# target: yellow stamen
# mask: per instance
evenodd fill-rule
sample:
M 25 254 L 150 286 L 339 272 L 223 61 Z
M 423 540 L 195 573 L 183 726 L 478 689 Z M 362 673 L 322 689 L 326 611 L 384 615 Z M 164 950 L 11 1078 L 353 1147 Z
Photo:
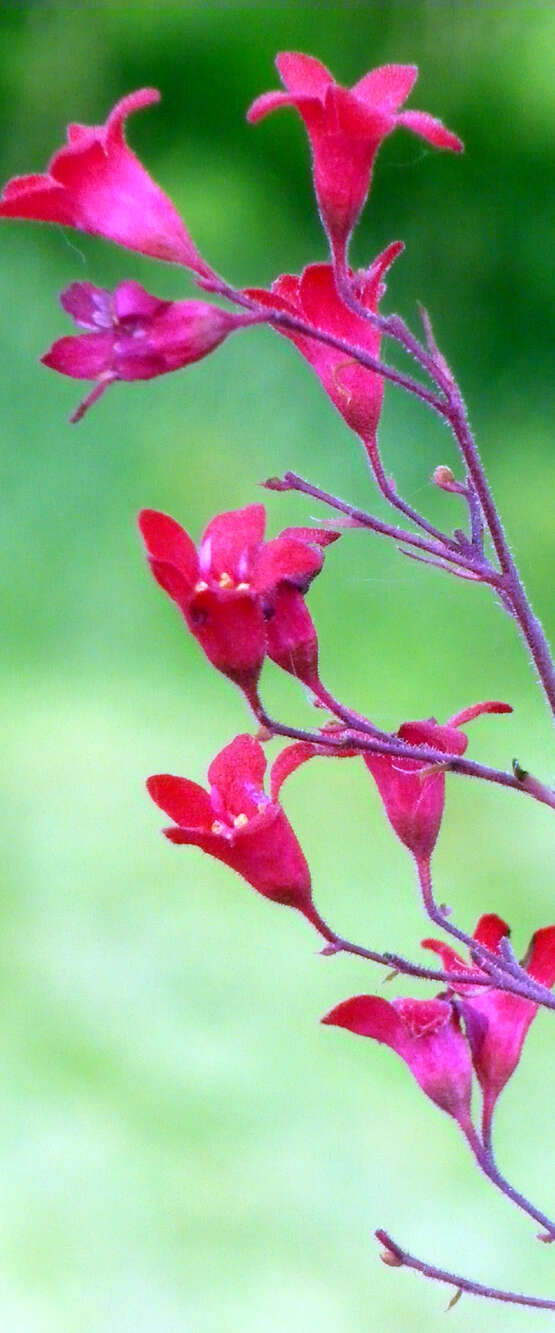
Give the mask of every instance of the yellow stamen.
M 250 588 L 250 584 L 244 581 L 237 584 L 237 591 L 242 592 L 248 591 Z
M 194 591 L 198 594 L 207 590 L 209 585 L 203 580 L 199 580 L 195 585 Z
M 234 827 L 237 829 L 245 827 L 248 823 L 248 816 L 244 813 L 240 813 L 234 817 L 233 822 Z
M 216 820 L 212 823 L 211 832 L 216 835 L 223 833 L 224 829 L 224 825 L 220 821 Z
M 218 581 L 219 586 L 224 589 L 234 587 L 234 581 L 230 574 L 224 571 L 221 574 Z

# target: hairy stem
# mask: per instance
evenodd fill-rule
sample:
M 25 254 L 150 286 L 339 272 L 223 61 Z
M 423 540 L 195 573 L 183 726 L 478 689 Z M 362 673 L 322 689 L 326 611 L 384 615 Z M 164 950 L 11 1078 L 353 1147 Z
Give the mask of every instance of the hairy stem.
M 309 496 L 344 514 L 352 520 L 354 526 L 364 527 L 404 545 L 413 547 L 418 550 L 468 571 L 484 582 L 490 583 L 494 588 L 500 581 L 500 577 L 484 557 L 471 554 L 458 548 L 456 550 L 437 541 L 424 538 L 399 527 L 387 523 L 311 483 L 293 472 L 287 471 L 283 478 L 272 478 L 264 483 L 267 489 L 282 491 L 294 490 Z
M 385 1248 L 383 1259 L 388 1266 L 410 1268 L 433 1280 L 453 1287 L 459 1292 L 497 1301 L 540 1309 L 555 1310 L 555 1300 L 531 1296 L 491 1287 L 443 1269 L 419 1259 L 405 1250 L 383 1229 L 378 1229 L 375 1233 L 377 1239 Z
M 491 985 L 498 989 L 513 989 L 505 984 L 505 979 L 509 978 L 519 983 L 516 993 L 535 1004 L 542 1004 L 545 1008 L 555 1009 L 555 997 L 551 991 L 536 981 L 517 963 L 499 953 L 494 953 L 454 924 L 441 909 L 434 898 L 431 873 L 429 861 L 417 861 L 417 868 L 423 903 L 426 913 L 432 922 L 466 947 L 471 955 L 487 973 Z
M 555 1241 L 555 1223 L 510 1184 L 500 1172 L 494 1158 L 490 1143 L 484 1145 L 470 1123 L 463 1131 L 478 1165 L 483 1173 L 498 1190 L 522 1211 L 544 1228 L 545 1234 L 540 1238 L 550 1242 Z
M 555 808 L 555 792 L 539 783 L 532 788 L 521 782 L 513 774 L 480 764 L 461 756 L 438 751 L 428 746 L 412 745 L 397 738 L 381 737 L 355 730 L 338 732 L 314 731 L 282 723 L 270 716 L 260 703 L 256 709 L 256 717 L 261 725 L 273 734 L 309 743 L 332 755 L 351 750 L 362 753 L 387 754 L 406 759 L 413 759 L 432 765 L 439 765 L 447 771 L 487 781 L 525 793 L 537 801 Z M 463 935 L 464 943 L 469 938 Z

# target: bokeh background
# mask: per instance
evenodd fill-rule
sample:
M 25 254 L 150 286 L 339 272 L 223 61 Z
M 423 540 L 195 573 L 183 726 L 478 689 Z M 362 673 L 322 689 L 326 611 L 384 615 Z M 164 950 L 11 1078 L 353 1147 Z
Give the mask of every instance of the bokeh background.
M 68 328 L 55 294 L 77 277 L 108 286 L 132 276 L 163 297 L 188 294 L 188 276 L 73 232 L 13 223 L 3 226 L 1 248 L 3 715 L 0 1153 L 0 1324 L 11 1333 L 307 1333 L 442 1329 L 447 1291 L 381 1265 L 370 1233 L 382 1224 L 417 1254 L 488 1281 L 553 1294 L 553 1254 L 534 1240 L 534 1228 L 476 1176 L 451 1123 L 423 1098 L 391 1053 L 317 1025 L 323 1011 L 351 993 L 380 987 L 383 975 L 352 959 L 321 960 L 317 940 L 299 917 L 268 904 L 199 852 L 168 846 L 142 787 L 147 773 L 168 769 L 202 780 L 213 753 L 249 723 L 239 694 L 210 668 L 145 569 L 134 522 L 141 505 L 166 508 L 197 534 L 212 513 L 260 498 L 257 482 L 290 466 L 380 513 L 358 446 L 292 348 L 265 329 L 237 337 L 192 370 L 145 385 L 117 386 L 76 429 L 65 424 L 82 388 L 37 366 L 38 355 Z M 532 597 L 546 621 L 553 609 L 549 349 L 553 304 L 550 288 L 554 9 L 547 4 L 366 1 L 362 4 L 167 3 L 47 4 L 0 5 L 0 176 L 42 169 L 71 119 L 98 123 L 121 94 L 146 83 L 162 89 L 162 106 L 132 121 L 130 141 L 179 206 L 201 250 L 236 282 L 264 283 L 326 253 L 311 195 L 305 137 L 292 112 L 248 129 L 243 114 L 252 97 L 274 85 L 273 55 L 295 47 L 320 56 L 346 84 L 383 61 L 419 62 L 422 74 L 411 104 L 441 116 L 468 144 L 464 158 L 440 155 L 401 131 L 380 152 L 371 202 L 356 233 L 355 258 L 361 264 L 398 236 L 408 247 L 391 276 L 386 307 L 413 319 L 418 298 L 431 310 L 440 342 L 459 372 L 487 465 Z M 552 760 L 545 708 L 515 631 L 486 593 L 409 563 L 377 538 L 353 531 L 334 547 L 309 599 L 320 633 L 323 675 L 334 692 L 387 726 L 432 713 L 440 718 L 481 697 L 509 698 L 516 713 L 475 723 L 470 754 L 507 767 L 512 756 L 547 778 Z M 317 901 L 338 929 L 364 942 L 416 953 L 424 928 L 407 854 L 392 838 L 362 764 L 320 764 L 291 780 L 285 802 L 313 868 Z M 549 812 L 517 796 L 453 778 L 436 863 L 438 893 L 469 929 L 483 909 L 507 915 L 520 951 L 534 928 L 551 919 Z M 525 1058 L 498 1110 L 498 1159 L 510 1177 L 548 1208 L 555 1180 L 551 1133 L 554 1076 L 547 1014 L 530 1033 Z M 439 521 L 460 522 L 457 504 L 428 485 L 435 464 L 455 461 L 447 433 L 415 403 L 388 389 L 381 436 L 384 455 L 405 495 Z M 450 1316 L 464 1331 L 543 1329 L 549 1316 L 468 1301 Z M 293 683 L 268 668 L 264 686 L 273 711 L 302 724 L 312 711 Z M 267 496 L 271 529 L 324 516 L 298 496 Z

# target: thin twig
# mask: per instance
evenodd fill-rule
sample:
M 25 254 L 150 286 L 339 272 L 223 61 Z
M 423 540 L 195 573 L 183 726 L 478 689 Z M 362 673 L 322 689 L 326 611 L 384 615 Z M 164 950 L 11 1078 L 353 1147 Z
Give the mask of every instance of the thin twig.
M 490 583 L 494 588 L 500 581 L 500 577 L 484 557 L 477 558 L 459 549 L 455 550 L 436 541 L 428 540 L 397 526 L 389 524 L 311 483 L 294 472 L 287 471 L 282 478 L 270 478 L 264 484 L 267 489 L 282 491 L 294 490 L 309 496 L 348 516 L 355 526 L 365 527 L 398 543 L 411 546 L 430 555 L 467 570 L 484 582 Z
M 405 1250 L 383 1229 L 378 1229 L 375 1233 L 376 1238 L 384 1248 L 383 1260 L 389 1267 L 404 1267 L 412 1269 L 433 1280 L 452 1286 L 459 1292 L 498 1301 L 540 1309 L 555 1310 L 555 1300 L 531 1296 L 487 1286 L 471 1279 L 455 1274 L 419 1259 Z

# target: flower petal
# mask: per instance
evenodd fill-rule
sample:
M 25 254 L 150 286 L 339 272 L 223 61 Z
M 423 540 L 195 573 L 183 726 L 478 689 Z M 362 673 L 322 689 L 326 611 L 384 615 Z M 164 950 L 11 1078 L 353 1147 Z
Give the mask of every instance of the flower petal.
M 211 787 L 216 788 L 223 810 L 234 816 L 244 813 L 253 813 L 264 796 L 264 777 L 267 761 L 262 745 L 249 734 L 240 734 L 218 754 L 212 762 L 208 771 L 208 777 Z
M 143 509 L 138 516 L 139 527 L 144 540 L 149 558 L 156 561 L 173 565 L 178 570 L 188 587 L 192 589 L 198 577 L 198 559 L 196 549 L 188 533 L 172 518 L 164 513 L 150 509 Z
M 402 65 L 390 64 L 373 69 L 354 85 L 351 91 L 356 97 L 372 106 L 395 113 L 408 97 L 418 77 L 418 67 L 414 65 Z
M 372 1038 L 387 1045 L 404 1059 L 408 1045 L 407 1034 L 403 1021 L 390 1003 L 380 997 L 368 995 L 359 995 L 342 1002 L 327 1013 L 322 1020 L 322 1024 L 342 1027 L 358 1035 Z
M 458 153 L 464 151 L 464 145 L 458 136 L 446 129 L 441 121 L 424 112 L 416 111 L 408 111 L 400 113 L 397 117 L 397 124 L 403 126 L 440 149 L 447 149 Z
M 508 937 L 511 933 L 508 924 L 495 913 L 481 915 L 474 931 L 473 936 L 477 943 L 481 944 L 492 952 L 498 953 L 501 940 Z
M 225 573 L 238 582 L 248 582 L 251 575 L 251 565 L 263 540 L 266 517 L 265 507 L 260 504 L 254 504 L 241 509 L 225 512 L 214 517 L 205 528 L 199 550 L 199 562 L 202 573 L 207 574 L 216 581 Z
M 555 981 L 555 926 L 550 926 L 538 930 L 533 935 L 524 965 L 529 975 L 546 987 L 551 988 Z
M 165 774 L 150 776 L 147 781 L 147 789 L 154 802 L 179 826 L 184 829 L 210 830 L 214 819 L 214 812 L 209 795 L 200 785 L 186 778 Z
M 316 98 L 323 99 L 329 86 L 334 83 L 333 77 L 329 71 L 318 59 L 296 52 L 281 52 L 276 58 L 275 63 L 283 83 L 288 92 L 294 94 L 305 94 Z

